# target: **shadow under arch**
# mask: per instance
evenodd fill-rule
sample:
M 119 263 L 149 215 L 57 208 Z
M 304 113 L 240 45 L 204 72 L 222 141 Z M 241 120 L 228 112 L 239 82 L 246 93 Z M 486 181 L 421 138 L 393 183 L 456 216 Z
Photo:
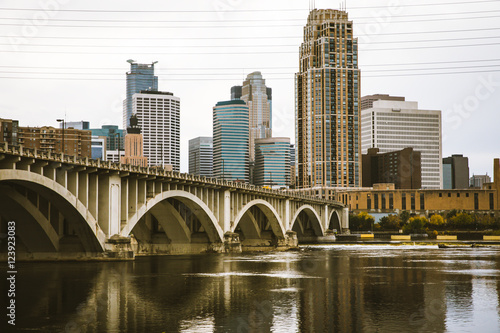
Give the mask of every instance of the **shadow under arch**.
M 240 209 L 230 230 L 240 234 L 240 240 L 243 245 L 247 245 L 251 239 L 254 242 L 261 243 L 262 240 L 272 242 L 269 244 L 274 244 L 277 239 L 283 239 L 286 233 L 281 219 L 275 208 L 268 202 L 262 199 L 257 199 L 248 203 Z
M 203 201 L 191 193 L 184 191 L 174 190 L 163 192 L 150 199 L 143 205 L 138 210 L 128 221 L 124 228 L 121 230 L 120 235 L 126 237 L 130 235 L 136 226 L 140 225 L 140 221 L 145 217 L 147 213 L 154 213 L 164 227 L 166 233 L 171 232 L 170 238 L 173 242 L 182 243 L 187 243 L 191 242 L 191 237 L 190 232 L 185 223 L 167 223 L 167 219 L 181 221 L 182 219 L 179 213 L 167 199 L 174 199 L 180 202 L 190 209 L 200 222 L 204 229 L 210 242 L 215 243 L 222 243 L 224 240 L 224 234 L 213 213 Z
M 0 184 L 3 188 L 2 194 L 1 213 L 2 218 L 16 220 L 16 234 L 24 241 L 28 241 L 25 245 L 28 252 L 40 252 L 44 250 L 50 252 L 65 251 L 69 252 L 76 251 L 75 246 L 78 242 L 84 252 L 104 252 L 106 236 L 99 226 L 94 217 L 83 203 L 72 193 L 57 182 L 39 174 L 21 170 L 9 169 L 0 171 Z M 72 236 L 75 242 L 70 247 L 61 248 L 60 242 L 65 235 L 61 235 L 51 224 L 46 216 L 41 213 L 35 205 L 18 191 L 23 189 L 35 193 L 48 202 L 64 217 L 64 221 L 71 227 L 74 232 Z M 35 237 L 42 231 L 45 236 L 40 238 Z M 42 242 L 37 245 L 37 241 Z
M 336 210 L 332 210 L 331 214 L 330 212 L 328 228 L 330 230 L 337 230 L 338 234 L 342 232 L 340 220 L 340 217 L 337 211 Z
M 299 242 L 305 238 L 309 237 L 313 237 L 324 236 L 325 231 L 322 226 L 320 217 L 311 205 L 302 205 L 296 212 L 294 216 L 291 221 L 291 229 L 297 233 L 297 237 Z

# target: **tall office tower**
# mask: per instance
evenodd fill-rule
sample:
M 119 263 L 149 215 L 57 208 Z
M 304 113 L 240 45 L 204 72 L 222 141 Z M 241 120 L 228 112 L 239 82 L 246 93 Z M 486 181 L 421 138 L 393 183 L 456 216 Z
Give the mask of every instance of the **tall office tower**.
M 226 101 L 218 102 L 213 109 L 213 159 L 214 167 L 213 171 L 214 177 L 220 178 L 226 180 L 249 182 L 249 108 L 243 100 L 232 100 Z
M 139 64 L 132 60 L 127 60 L 130 65 L 130 71 L 126 73 L 126 98 L 123 104 L 123 128 L 126 129 L 129 125 L 129 118 L 132 116 L 133 112 L 132 98 L 134 94 L 145 90 L 154 91 L 158 91 L 158 77 L 154 75 L 154 65 L 158 62 L 154 62 L 150 64 Z
M 143 153 L 143 137 L 141 133 L 141 129 L 138 124 L 138 119 L 136 115 L 132 115 L 130 119 L 130 125 L 127 129 L 127 133 L 125 137 L 125 156 L 121 158 L 121 162 L 125 164 L 129 164 L 137 166 L 146 167 L 147 165 L 147 159 Z
M 247 75 L 247 77 L 242 86 L 233 86 L 231 89 L 231 100 L 241 99 L 246 102 L 249 109 L 250 143 L 249 152 L 250 150 L 250 163 L 254 162 L 254 143 L 255 139 L 266 138 L 270 138 L 272 135 L 272 89 L 267 87 L 260 71 L 256 71 Z
M 380 153 L 385 153 L 410 147 L 417 151 L 421 152 L 421 185 L 423 189 L 442 189 L 442 162 L 441 111 L 435 110 L 419 110 L 417 102 L 383 100 L 373 101 L 373 107 L 361 111 L 362 154 L 366 154 L 369 148 L 379 148 Z
M 258 186 L 267 186 L 274 188 L 288 187 L 290 184 L 290 138 L 285 138 L 273 137 L 275 138 L 257 139 L 255 141 L 255 159 L 254 184 Z
M 353 22 L 348 20 L 347 12 L 329 9 L 315 9 L 310 12 L 304 31 L 304 40 L 300 48 L 300 62 L 299 71 L 296 75 L 296 132 L 297 188 L 326 187 L 359 187 L 361 183 L 361 153 L 359 124 L 360 74 L 358 67 L 358 41 L 353 36 Z
M 139 128 L 141 126 L 144 142 L 144 154 L 147 158 L 149 166 L 162 166 L 171 165 L 174 171 L 179 172 L 180 168 L 180 98 L 175 96 L 171 92 L 149 91 L 142 91 L 133 95 L 133 113 L 137 115 Z
M 189 173 L 201 176 L 209 177 L 213 177 L 213 141 L 212 137 L 199 137 L 189 140 Z
M 452 155 L 452 156 L 443 158 L 443 189 L 467 189 L 469 186 L 469 173 L 468 158 L 461 155 Z

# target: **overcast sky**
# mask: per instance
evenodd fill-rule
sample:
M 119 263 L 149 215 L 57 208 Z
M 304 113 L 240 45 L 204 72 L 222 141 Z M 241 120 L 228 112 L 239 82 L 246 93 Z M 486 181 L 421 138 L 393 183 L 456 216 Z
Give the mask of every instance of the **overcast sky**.
M 273 136 L 287 136 L 294 142 L 294 74 L 298 69 L 298 50 L 310 5 L 308 0 L 211 0 L 163 1 L 32 0 L 1 0 L 0 5 L 0 90 L 0 117 L 18 119 L 21 126 L 57 125 L 56 119 L 66 116 L 67 121 L 89 120 L 93 129 L 105 124 L 122 125 L 122 102 L 125 96 L 125 72 L 129 69 L 128 58 L 142 63 L 159 62 L 156 66 L 160 90 L 172 92 L 181 98 L 181 171 L 187 172 L 187 141 L 196 136 L 212 136 L 212 108 L 217 101 L 230 99 L 230 86 L 240 85 L 248 73 L 259 69 L 273 91 Z M 361 95 L 380 93 L 403 96 L 408 100 L 418 102 L 420 109 L 443 110 L 443 157 L 458 153 L 469 157 L 470 174 L 492 174 L 493 158 L 500 156 L 500 0 L 479 1 L 450 0 L 444 1 L 348 0 L 347 9 L 360 45 Z M 340 9 L 340 1 L 316 0 L 315 7 Z

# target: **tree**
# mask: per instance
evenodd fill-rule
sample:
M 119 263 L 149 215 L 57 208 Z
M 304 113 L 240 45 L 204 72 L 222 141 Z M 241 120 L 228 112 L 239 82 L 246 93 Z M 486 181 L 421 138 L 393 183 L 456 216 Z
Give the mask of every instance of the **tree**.
M 463 212 L 461 212 L 452 217 L 448 220 L 448 225 L 451 229 L 460 230 L 471 230 L 475 229 L 474 221 L 471 215 L 467 213 Z
M 409 223 L 404 226 L 403 227 L 403 232 L 408 234 L 409 233 L 424 233 L 424 227 L 427 222 L 428 224 L 428 220 L 424 217 L 413 217 L 409 219 Z
M 379 222 L 378 224 L 381 230 L 399 230 L 401 227 L 401 221 L 400 217 L 396 215 L 390 214 L 390 215 L 382 217 Z
M 403 225 L 407 224 L 411 216 L 409 212 L 407 211 L 402 211 L 399 215 L 399 217 L 401 221 L 401 225 Z
M 365 212 L 360 212 L 359 214 L 355 215 L 350 215 L 349 218 L 349 226 L 351 231 L 369 231 L 373 230 L 374 217 Z
M 427 227 L 432 230 L 442 229 L 444 227 L 445 223 L 445 222 L 442 216 L 438 214 L 433 214 L 435 215 L 432 215 L 428 223 L 427 222 Z

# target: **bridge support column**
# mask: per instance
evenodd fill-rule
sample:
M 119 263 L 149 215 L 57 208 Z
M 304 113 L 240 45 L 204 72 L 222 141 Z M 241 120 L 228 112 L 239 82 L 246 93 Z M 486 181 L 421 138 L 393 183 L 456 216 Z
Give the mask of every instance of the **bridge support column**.
M 242 252 L 241 241 L 240 243 L 239 233 L 227 232 L 224 235 L 224 251 L 227 253 L 240 253 Z
M 288 249 L 291 248 L 297 248 L 298 246 L 298 242 L 297 233 L 294 231 L 288 230 L 290 231 L 287 231 L 284 238 L 279 240 L 278 241 L 278 247 L 283 247 Z
M 347 207 L 343 207 L 345 208 L 342 208 L 342 212 L 340 222 L 342 233 L 346 233 L 348 234 L 350 233 L 349 224 L 349 210 Z

